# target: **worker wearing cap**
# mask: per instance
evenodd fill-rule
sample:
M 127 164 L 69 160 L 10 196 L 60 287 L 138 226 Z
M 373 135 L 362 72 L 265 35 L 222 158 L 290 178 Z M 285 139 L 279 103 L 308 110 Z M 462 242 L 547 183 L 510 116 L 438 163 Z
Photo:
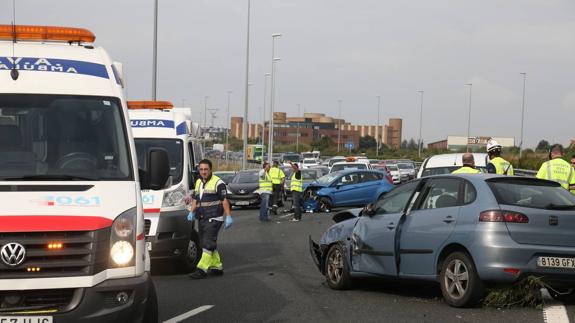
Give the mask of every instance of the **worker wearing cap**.
M 291 180 L 290 189 L 292 193 L 292 203 L 294 210 L 294 218 L 291 220 L 294 222 L 299 222 L 301 219 L 301 196 L 303 189 L 303 180 L 301 172 L 297 163 L 292 163 L 292 173 Z
M 514 175 L 514 171 L 513 167 L 510 162 L 507 161 L 501 157 L 501 151 L 502 147 L 496 140 L 490 139 L 487 143 L 487 152 L 490 160 L 487 165 L 487 169 L 488 173 L 491 173 L 505 175 L 510 175 L 510 176 Z
M 272 208 L 273 212 L 277 215 L 278 202 L 285 178 L 285 173 L 279 168 L 279 164 L 277 160 L 273 162 L 273 167 L 270 169 L 269 174 L 272 180 L 272 204 L 273 204 Z
M 226 185 L 221 179 L 212 174 L 212 164 L 210 160 L 205 159 L 199 162 L 198 169 L 200 173 L 200 178 L 196 181 L 194 194 L 191 209 L 188 216 L 188 220 L 193 222 L 196 217 L 198 220 L 199 234 L 201 238 L 201 245 L 203 249 L 202 256 L 197 266 L 197 270 L 189 276 L 193 279 L 201 279 L 206 278 L 207 274 L 223 275 L 223 266 L 217 248 L 217 237 L 222 225 L 227 229 L 233 224 L 230 205 L 226 197 Z
M 464 174 L 462 173 L 477 174 L 482 172 L 475 168 L 474 156 L 470 153 L 464 153 L 462 157 L 462 162 L 463 166 L 460 168 L 452 172 L 452 174 Z
M 544 162 L 540 168 L 536 176 L 537 178 L 551 180 L 559 183 L 564 188 L 575 194 L 575 178 L 574 169 L 567 161 L 563 160 L 564 153 L 562 145 L 556 144 L 551 147 L 549 154 L 549 161 Z
M 268 214 L 269 208 L 269 204 L 270 196 L 272 193 L 272 180 L 269 174 L 270 170 L 270 166 L 268 162 L 264 162 L 262 169 L 259 173 L 259 185 L 260 203 L 260 207 L 259 220 L 263 222 L 268 222 L 269 220 Z

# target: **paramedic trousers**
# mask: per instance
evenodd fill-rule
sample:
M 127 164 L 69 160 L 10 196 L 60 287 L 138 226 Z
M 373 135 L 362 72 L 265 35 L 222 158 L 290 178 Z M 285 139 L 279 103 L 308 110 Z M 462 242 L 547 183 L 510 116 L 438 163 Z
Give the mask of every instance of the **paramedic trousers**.
M 260 221 L 266 221 L 268 218 L 269 203 L 270 197 L 271 194 L 267 193 L 261 193 L 260 196 L 261 201 L 260 205 L 259 218 Z
M 277 208 L 280 197 L 281 190 L 282 188 L 282 184 L 273 184 L 272 187 L 273 191 L 273 195 L 272 202 L 274 208 Z
M 210 269 L 216 269 L 221 270 L 223 266 L 222 265 L 219 254 L 217 250 L 217 239 L 220 228 L 221 229 L 223 222 L 213 219 L 207 219 L 203 218 L 198 220 L 199 228 L 199 232 L 201 243 L 203 249 L 202 256 L 197 266 L 200 270 L 207 271 Z
M 301 204 L 301 200 L 302 192 L 294 191 L 292 191 L 292 200 L 294 211 L 294 218 L 300 220 L 301 220 L 301 208 L 302 208 Z

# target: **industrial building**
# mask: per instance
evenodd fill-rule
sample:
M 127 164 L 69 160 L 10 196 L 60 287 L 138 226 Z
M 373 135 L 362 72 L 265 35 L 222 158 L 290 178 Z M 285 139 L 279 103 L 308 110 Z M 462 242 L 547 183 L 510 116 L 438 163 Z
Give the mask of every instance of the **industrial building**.
M 515 147 L 515 138 L 493 137 L 488 137 L 484 136 L 478 137 L 454 136 L 448 136 L 446 139 L 431 143 L 427 145 L 428 149 L 446 149 L 452 151 L 458 151 L 465 150 L 469 145 L 470 151 L 479 152 L 485 152 L 487 141 L 490 139 L 494 139 L 504 148 Z

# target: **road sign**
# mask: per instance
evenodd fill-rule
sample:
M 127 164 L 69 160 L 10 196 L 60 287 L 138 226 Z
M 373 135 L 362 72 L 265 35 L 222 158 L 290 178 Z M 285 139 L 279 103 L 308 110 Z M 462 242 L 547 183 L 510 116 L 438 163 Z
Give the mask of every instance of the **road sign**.
M 354 144 L 353 142 L 349 142 L 345 144 L 345 147 L 349 149 L 354 149 Z

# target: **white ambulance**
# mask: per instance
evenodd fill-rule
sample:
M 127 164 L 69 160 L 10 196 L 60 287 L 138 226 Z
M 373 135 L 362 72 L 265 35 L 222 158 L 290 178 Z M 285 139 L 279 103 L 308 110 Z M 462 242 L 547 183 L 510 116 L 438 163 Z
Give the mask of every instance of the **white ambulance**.
M 194 189 L 196 164 L 202 159 L 202 152 L 200 142 L 193 137 L 190 117 L 180 111 L 174 111 L 173 106 L 170 102 L 162 101 L 128 101 L 129 115 L 140 168 L 146 170 L 146 161 L 145 156 L 148 150 L 154 148 L 162 148 L 168 152 L 170 165 L 170 182 L 164 190 L 142 190 L 142 196 L 145 215 L 146 244 L 152 260 L 162 260 L 175 261 L 183 271 L 189 272 L 195 270 L 200 253 L 198 233 L 193 223 L 187 220 L 188 211 L 185 204 L 185 198 Z
M 157 322 L 157 298 L 149 272 L 149 257 L 145 247 L 144 219 L 140 190 L 144 188 L 162 189 L 168 178 L 168 156 L 162 149 L 151 149 L 147 154 L 148 173 L 138 173 L 136 153 L 123 92 L 121 64 L 113 62 L 102 48 L 94 47 L 95 36 L 86 29 L 56 27 L 0 25 L 0 322 Z

